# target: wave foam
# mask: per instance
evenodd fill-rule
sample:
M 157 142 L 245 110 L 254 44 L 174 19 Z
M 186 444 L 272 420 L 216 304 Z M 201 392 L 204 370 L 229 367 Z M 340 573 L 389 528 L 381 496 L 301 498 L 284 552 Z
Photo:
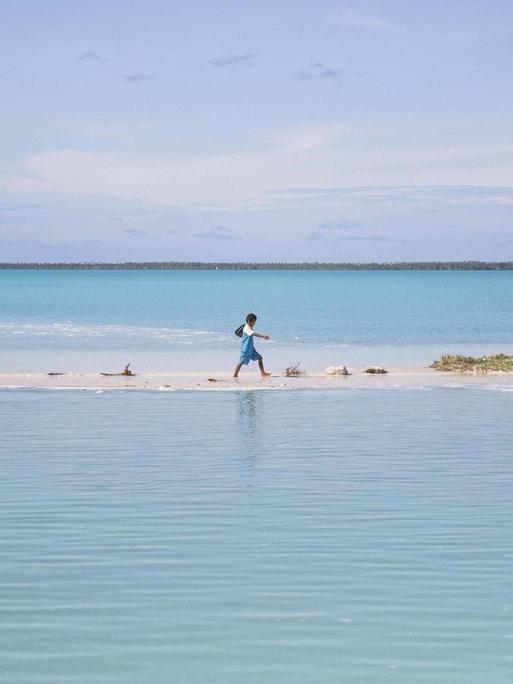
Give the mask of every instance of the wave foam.
M 84 325 L 71 322 L 62 322 L 38 324 L 7 322 L 0 324 L 0 338 L 8 338 L 12 336 L 37 337 L 47 337 L 55 339 L 63 339 L 94 340 L 119 338 L 124 340 L 157 341 L 163 341 L 176 344 L 192 344 L 204 338 L 222 342 L 232 339 L 221 333 L 205 330 L 196 330 L 185 328 L 176 328 L 120 325 L 111 324 L 99 325 Z

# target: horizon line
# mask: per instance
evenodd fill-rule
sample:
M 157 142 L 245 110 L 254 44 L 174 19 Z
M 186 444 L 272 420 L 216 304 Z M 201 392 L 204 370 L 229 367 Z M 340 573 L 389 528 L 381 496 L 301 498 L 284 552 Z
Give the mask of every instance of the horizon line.
M 186 270 L 190 269 L 219 270 L 284 270 L 291 269 L 320 270 L 380 270 L 406 270 L 410 269 L 425 270 L 513 270 L 513 261 L 484 261 L 476 260 L 454 261 L 406 261 L 367 262 L 324 262 L 300 261 L 290 262 L 282 261 L 270 262 L 222 261 L 130 261 L 108 262 L 96 261 L 58 262 L 26 262 L 22 261 L 0 262 L 0 270 L 19 269 L 41 270 L 46 269 L 60 270 L 117 269 L 144 270 Z

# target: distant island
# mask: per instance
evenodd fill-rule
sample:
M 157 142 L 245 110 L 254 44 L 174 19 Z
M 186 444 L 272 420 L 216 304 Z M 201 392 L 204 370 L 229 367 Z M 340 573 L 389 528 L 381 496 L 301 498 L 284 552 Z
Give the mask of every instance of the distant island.
M 103 263 L 99 262 L 77 262 L 73 263 L 59 262 L 54 263 L 16 262 L 0 263 L 0 269 L 63 270 L 308 270 L 339 271 L 381 270 L 452 271 L 469 270 L 488 271 L 497 270 L 502 271 L 513 270 L 513 261 L 501 262 L 463 261 L 441 262 L 388 262 L 380 263 L 376 262 L 366 263 L 338 262 L 327 263 L 321 262 L 300 262 L 296 263 L 280 262 L 128 262 Z

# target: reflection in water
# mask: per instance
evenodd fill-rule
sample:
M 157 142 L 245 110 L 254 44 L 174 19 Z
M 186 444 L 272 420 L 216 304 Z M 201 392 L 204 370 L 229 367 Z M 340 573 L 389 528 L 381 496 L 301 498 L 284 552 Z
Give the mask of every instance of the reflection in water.
M 0 545 L 1 553 L 0 684 L 142 684 L 221 682 L 225 684 L 355 683 L 404 684 L 511 684 L 513 668 L 511 586 L 513 475 L 513 394 L 496 391 L 449 389 L 403 390 L 204 392 L 114 392 L 0 391 Z
M 251 474 L 255 465 L 257 453 L 260 447 L 260 442 L 262 426 L 261 424 L 262 410 L 261 404 L 262 398 L 259 392 L 248 391 L 239 393 L 239 416 L 241 447 L 241 461 L 246 467 L 247 471 Z

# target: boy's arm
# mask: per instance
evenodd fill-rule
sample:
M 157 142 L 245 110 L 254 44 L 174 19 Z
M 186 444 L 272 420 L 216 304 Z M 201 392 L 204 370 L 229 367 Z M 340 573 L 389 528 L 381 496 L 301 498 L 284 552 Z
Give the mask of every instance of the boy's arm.
M 262 334 L 255 332 L 253 334 L 254 337 L 263 338 L 261 339 L 269 340 L 270 338 L 268 335 Z

